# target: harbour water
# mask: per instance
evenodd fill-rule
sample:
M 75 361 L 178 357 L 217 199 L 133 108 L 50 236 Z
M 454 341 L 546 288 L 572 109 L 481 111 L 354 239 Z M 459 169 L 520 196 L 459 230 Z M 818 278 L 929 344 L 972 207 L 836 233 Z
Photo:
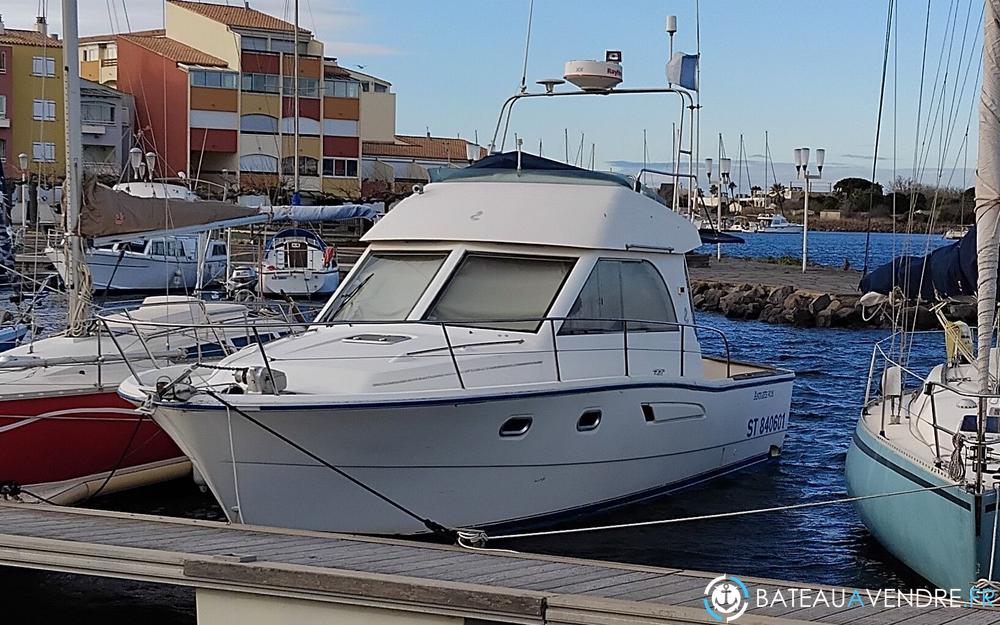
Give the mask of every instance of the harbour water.
M 836 499 L 844 495 L 843 469 L 845 456 L 863 398 L 872 343 L 888 335 L 886 330 L 803 329 L 754 321 L 736 321 L 704 313 L 698 322 L 724 330 L 729 337 L 735 359 L 750 359 L 793 370 L 797 373 L 787 441 L 780 459 L 663 499 L 575 522 L 579 526 L 682 517 Z M 868 535 L 850 504 L 842 504 L 775 513 L 645 528 L 517 540 L 501 546 L 520 550 L 821 583 L 854 587 L 914 587 L 924 583 L 894 560 Z M 16 601 L 17 622 L 129 623 L 141 619 L 145 624 L 194 622 L 194 593 L 185 589 L 156 587 L 144 584 L 0 568 L 0 583 Z M 88 505 L 106 509 L 222 520 L 223 516 L 210 494 L 201 493 L 192 482 L 184 480 L 164 485 L 97 499 Z M 844 258 L 863 260 L 864 233 L 810 233 L 817 260 L 841 265 Z M 749 235 L 744 251 L 759 256 L 794 255 L 799 236 L 789 235 Z M 943 340 L 936 334 L 922 336 L 910 355 L 910 367 L 920 372 L 943 355 Z M 882 238 L 889 235 L 873 235 L 873 265 L 888 259 L 891 249 Z M 913 247 L 932 246 L 944 242 L 938 237 L 915 239 Z M 58 321 L 55 297 L 45 318 L 54 326 Z
M 810 232 L 808 233 L 809 261 L 815 264 L 840 268 L 848 261 L 852 269 L 861 270 L 864 265 L 866 245 L 866 234 L 858 232 Z M 922 256 L 939 247 L 954 242 L 946 240 L 939 234 L 894 235 L 890 233 L 871 233 L 868 242 L 868 267 L 873 268 L 888 262 L 895 256 L 904 255 Z M 751 258 L 777 258 L 788 257 L 801 260 L 802 246 L 802 234 L 738 234 L 746 243 L 722 245 L 723 256 Z M 715 254 L 715 245 L 707 245 L 697 249 L 699 253 Z

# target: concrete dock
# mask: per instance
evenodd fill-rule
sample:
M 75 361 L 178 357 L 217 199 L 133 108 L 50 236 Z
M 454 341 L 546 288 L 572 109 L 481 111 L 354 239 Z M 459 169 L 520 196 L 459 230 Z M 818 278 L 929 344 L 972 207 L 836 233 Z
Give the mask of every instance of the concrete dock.
M 583 625 L 714 623 L 704 607 L 705 588 L 717 574 L 506 552 L 474 550 L 435 544 L 258 527 L 238 526 L 223 523 L 26 504 L 0 504 L 0 565 L 194 587 L 199 625 L 276 623 L 457 624 L 482 625 L 505 623 Z M 1000 622 L 1000 612 L 992 608 L 843 605 L 837 606 L 751 605 L 739 621 L 748 625 L 781 625 L 816 622 L 844 625 L 988 625 Z M 753 595 L 804 588 L 831 593 L 836 588 L 742 577 Z

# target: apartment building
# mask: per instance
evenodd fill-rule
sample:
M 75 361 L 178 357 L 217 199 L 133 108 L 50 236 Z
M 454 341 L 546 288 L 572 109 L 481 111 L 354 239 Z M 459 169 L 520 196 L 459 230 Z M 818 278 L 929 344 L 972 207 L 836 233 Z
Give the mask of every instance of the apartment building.
M 351 74 L 323 55 L 324 46 L 306 28 L 298 30 L 298 111 L 294 99 L 296 35 L 293 24 L 249 7 L 182 0 L 167 0 L 164 29 L 90 38 L 81 43 L 81 73 L 107 85 L 112 83 L 135 98 L 136 127 L 144 148 L 156 151 L 161 156 L 158 175 L 174 176 L 179 171 L 203 179 L 238 179 L 242 187 L 259 189 L 290 185 L 297 159 L 300 190 L 354 199 L 360 196 L 361 120 L 361 85 Z
M 358 83 L 360 87 L 359 99 L 360 109 L 360 135 L 363 141 L 394 141 L 395 134 L 396 94 L 391 91 L 391 83 L 356 69 L 342 68 L 347 74 L 348 78 Z M 337 59 L 327 59 L 335 64 Z
M 18 154 L 28 154 L 30 171 L 44 178 L 59 177 L 65 172 L 62 74 L 63 62 L 61 41 L 49 35 L 45 18 L 39 17 L 33 31 L 8 28 L 0 21 L 0 156 L 6 160 L 10 172 L 20 175 Z
M 133 144 L 134 136 L 133 120 L 134 102 L 132 97 L 109 86 L 100 84 L 86 79 L 81 79 L 82 158 L 85 171 L 99 175 L 116 177 L 120 175 L 128 159 L 128 153 Z

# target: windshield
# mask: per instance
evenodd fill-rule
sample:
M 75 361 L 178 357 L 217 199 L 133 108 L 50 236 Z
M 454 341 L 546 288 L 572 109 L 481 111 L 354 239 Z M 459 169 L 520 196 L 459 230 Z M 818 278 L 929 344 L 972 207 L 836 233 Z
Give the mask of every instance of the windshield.
M 574 264 L 574 259 L 504 256 L 481 254 L 469 254 L 463 260 L 426 316 L 428 321 L 484 322 L 466 324 L 478 327 L 536 332 L 541 321 L 497 321 L 505 319 L 531 320 L 544 318 Z
M 340 320 L 345 321 L 388 321 L 405 320 L 448 256 L 447 252 L 422 254 L 377 252 L 369 255 L 360 269 L 354 273 L 351 280 L 338 294 L 322 321 Z

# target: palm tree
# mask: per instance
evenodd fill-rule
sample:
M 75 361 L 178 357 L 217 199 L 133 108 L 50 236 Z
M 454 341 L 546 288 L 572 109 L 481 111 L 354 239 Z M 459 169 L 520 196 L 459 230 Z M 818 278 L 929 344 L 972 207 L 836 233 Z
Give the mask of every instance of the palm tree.
M 783 184 L 775 182 L 772 186 L 769 193 L 774 199 L 779 209 L 779 211 L 783 216 L 783 205 L 785 198 L 785 188 Z

